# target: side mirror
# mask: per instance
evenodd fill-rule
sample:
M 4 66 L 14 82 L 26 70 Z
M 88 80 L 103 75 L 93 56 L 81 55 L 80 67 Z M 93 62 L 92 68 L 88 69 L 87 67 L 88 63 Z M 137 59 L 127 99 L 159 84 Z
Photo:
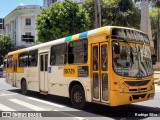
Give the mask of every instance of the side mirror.
M 115 43 L 114 46 L 114 50 L 115 54 L 120 54 L 120 47 L 118 43 Z
M 156 55 L 152 55 L 151 57 L 152 61 L 152 64 L 155 65 L 157 61 L 157 59 Z
M 114 39 L 118 39 L 120 38 L 116 35 L 111 35 L 111 38 Z

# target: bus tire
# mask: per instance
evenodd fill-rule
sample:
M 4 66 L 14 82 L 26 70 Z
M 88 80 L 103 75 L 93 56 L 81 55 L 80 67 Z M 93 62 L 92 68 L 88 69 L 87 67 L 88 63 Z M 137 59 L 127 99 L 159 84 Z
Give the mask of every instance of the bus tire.
M 23 79 L 21 83 L 21 93 L 24 95 L 28 94 L 27 93 L 27 85 L 26 80 Z
M 74 107 L 78 109 L 83 109 L 85 105 L 86 101 L 85 100 L 85 94 L 83 88 L 79 85 L 74 85 L 71 90 L 71 102 L 73 106 Z

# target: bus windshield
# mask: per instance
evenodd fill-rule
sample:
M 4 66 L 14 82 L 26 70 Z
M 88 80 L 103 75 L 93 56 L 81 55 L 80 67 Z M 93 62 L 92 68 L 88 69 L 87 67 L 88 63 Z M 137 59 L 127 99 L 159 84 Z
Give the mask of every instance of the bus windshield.
M 116 54 L 114 48 L 114 44 L 116 44 L 116 42 L 113 42 L 113 68 L 116 73 L 123 76 L 130 77 L 143 77 L 148 76 L 153 74 L 152 64 L 151 55 L 151 51 L 149 46 L 145 45 L 144 45 L 133 43 L 119 42 L 120 48 L 120 54 Z

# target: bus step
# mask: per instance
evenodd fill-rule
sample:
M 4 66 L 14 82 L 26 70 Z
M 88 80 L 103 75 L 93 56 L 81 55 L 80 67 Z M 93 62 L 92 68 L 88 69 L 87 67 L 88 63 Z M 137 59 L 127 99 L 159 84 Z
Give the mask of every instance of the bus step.
M 48 93 L 49 92 L 40 91 L 40 94 L 47 95 Z

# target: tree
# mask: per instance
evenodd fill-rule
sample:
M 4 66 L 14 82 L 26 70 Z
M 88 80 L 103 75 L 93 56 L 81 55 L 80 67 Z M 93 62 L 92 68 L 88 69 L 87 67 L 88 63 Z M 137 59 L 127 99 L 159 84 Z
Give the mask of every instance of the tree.
M 132 1 L 133 0 L 101 0 L 101 8 L 102 22 L 102 26 L 110 25 L 125 26 L 137 28 L 139 28 L 140 22 L 140 11 Z M 93 0 L 88 0 L 83 3 L 83 5 L 88 11 L 91 19 L 91 23 L 92 23 L 90 27 L 92 30 L 94 27 L 94 11 Z
M 153 6 L 157 8 L 158 9 L 157 12 L 158 10 L 157 19 L 157 26 L 156 24 L 157 28 L 157 31 L 155 33 L 157 34 L 156 38 L 156 42 L 155 40 L 154 43 L 156 46 L 155 47 L 157 51 L 156 50 L 157 54 L 157 62 L 159 62 L 160 60 L 160 41 L 159 43 L 160 37 L 160 9 L 159 11 L 160 7 L 160 0 L 152 0 L 153 4 Z
M 150 16 L 151 22 L 152 34 L 155 48 L 157 51 L 157 46 L 156 48 L 157 44 L 157 33 L 158 25 L 157 27 L 158 20 L 158 16 L 157 18 L 158 14 L 158 9 L 156 8 L 154 8 L 150 10 Z
M 36 28 L 38 31 L 38 41 L 43 42 L 45 42 L 60 38 L 82 32 L 88 30 L 90 23 L 90 21 L 89 16 L 87 12 L 82 6 L 83 5 L 76 5 L 78 4 L 73 5 L 66 2 L 60 2 L 56 3 L 55 1 L 55 3 L 51 5 L 52 6 L 46 8 L 37 16 L 36 23 Z
M 6 54 L 7 56 L 7 53 L 13 50 L 13 43 L 10 37 L 8 36 L 0 35 L 0 65 L 3 64 L 3 60 L 5 56 Z

